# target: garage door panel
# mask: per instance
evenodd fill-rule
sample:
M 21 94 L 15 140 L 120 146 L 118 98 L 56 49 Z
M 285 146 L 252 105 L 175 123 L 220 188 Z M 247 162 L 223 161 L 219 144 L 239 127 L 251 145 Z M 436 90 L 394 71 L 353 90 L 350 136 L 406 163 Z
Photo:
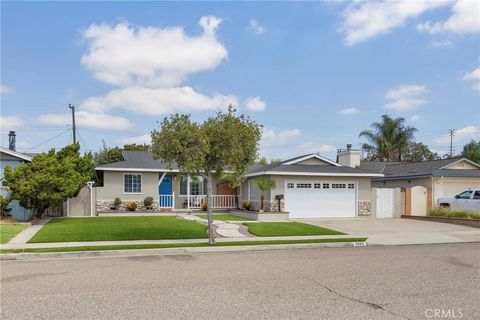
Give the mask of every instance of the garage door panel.
M 335 189 L 331 188 L 327 189 L 303 188 L 296 188 L 296 182 L 295 184 L 295 188 L 286 188 L 285 203 L 286 209 L 290 214 L 290 218 L 311 218 L 334 217 L 354 217 L 356 209 L 355 193 L 355 189 L 341 188 Z

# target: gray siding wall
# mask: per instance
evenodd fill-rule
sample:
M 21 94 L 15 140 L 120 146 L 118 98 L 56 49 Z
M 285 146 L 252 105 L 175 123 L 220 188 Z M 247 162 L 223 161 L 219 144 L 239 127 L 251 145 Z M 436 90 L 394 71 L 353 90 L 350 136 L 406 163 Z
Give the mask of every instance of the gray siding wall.
M 391 180 L 377 181 L 373 180 L 372 183 L 372 187 L 383 188 L 410 188 L 416 186 L 422 186 L 427 188 L 431 188 L 432 186 L 432 182 L 431 178 L 421 178 L 417 179 L 405 179 Z

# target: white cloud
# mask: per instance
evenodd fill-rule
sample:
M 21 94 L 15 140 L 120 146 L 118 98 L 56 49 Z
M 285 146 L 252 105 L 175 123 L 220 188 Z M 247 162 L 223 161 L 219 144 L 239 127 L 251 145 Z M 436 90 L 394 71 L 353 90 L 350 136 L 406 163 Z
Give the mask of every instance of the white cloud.
M 249 26 L 253 31 L 255 34 L 260 35 L 264 33 L 265 32 L 265 28 L 259 24 L 259 22 L 255 19 L 251 19 L 249 22 Z
M 442 48 L 453 48 L 454 46 L 454 45 L 451 41 L 445 40 L 443 41 L 433 41 L 432 44 L 433 47 Z
M 244 103 L 247 108 L 248 109 L 254 111 L 263 111 L 266 109 L 266 105 L 265 101 L 261 100 L 261 98 L 259 97 L 248 97 L 244 102 Z
M 230 104 L 234 105 L 238 105 L 238 98 L 234 96 L 226 96 L 218 94 L 211 96 L 204 95 L 195 91 L 190 87 L 166 88 L 160 88 L 154 89 L 139 87 L 129 87 L 127 88 L 114 90 L 103 96 L 90 97 L 81 104 L 80 108 L 94 112 L 100 113 L 113 108 L 120 108 L 135 113 L 153 115 L 159 115 L 177 112 L 185 112 L 215 110 L 225 108 Z
M 15 130 L 22 126 L 24 124 L 24 120 L 17 116 L 0 116 L 0 128 L 3 130 Z
M 121 139 L 118 141 L 122 144 L 151 144 L 151 134 L 145 134 L 143 135 L 135 136 L 122 139 Z
M 425 86 L 417 85 L 403 85 L 396 88 L 389 90 L 386 94 L 386 98 L 391 101 L 385 104 L 385 108 L 394 110 L 399 111 L 405 111 L 414 110 L 423 105 L 427 103 L 427 99 L 423 96 L 427 93 Z
M 413 115 L 410 117 L 410 121 L 412 122 L 416 122 L 420 120 L 421 118 L 421 116 L 419 115 Z
M 15 91 L 14 89 L 5 85 L 0 85 L 0 93 L 3 94 L 14 93 Z
M 452 8 L 452 14 L 446 21 L 438 22 L 433 22 L 429 21 L 418 25 L 417 30 L 424 31 L 434 34 L 445 32 L 449 32 L 457 34 L 461 34 L 476 33 L 480 32 L 480 2 L 476 0 L 457 0 Z
M 347 108 L 339 111 L 338 114 L 341 115 L 350 115 L 358 113 L 360 110 L 354 107 L 350 108 Z
M 306 142 L 301 144 L 300 143 L 297 147 L 297 148 L 305 152 L 314 153 L 322 153 L 335 152 L 336 148 L 332 145 L 315 143 L 313 142 Z
M 480 68 L 477 68 L 471 72 L 464 75 L 463 79 L 466 80 L 470 80 L 475 82 L 472 85 L 473 90 L 478 91 L 480 91 Z
M 117 129 L 119 130 L 131 128 L 132 126 L 131 122 L 127 119 L 122 117 L 109 115 L 102 113 L 92 113 L 82 110 L 76 112 L 76 124 L 81 127 L 97 128 L 106 129 Z M 47 114 L 39 116 L 39 121 L 42 123 L 60 125 L 71 124 L 71 113 L 66 113 L 64 114 Z
M 277 131 L 271 128 L 264 128 L 262 132 L 262 136 L 261 143 L 262 146 L 277 146 L 285 144 L 289 140 L 293 138 L 297 137 L 301 135 L 300 129 L 293 129 L 289 130 Z
M 166 87 L 179 85 L 188 75 L 202 71 L 214 69 L 222 60 L 227 59 L 228 55 L 226 48 L 216 39 L 216 32 L 222 19 L 211 16 L 205 16 L 200 19 L 199 23 L 203 30 L 202 34 L 198 36 L 188 36 L 182 27 L 157 28 L 153 27 L 135 27 L 125 22 L 112 26 L 105 24 L 93 24 L 84 30 L 83 35 L 89 46 L 88 52 L 82 56 L 81 62 L 98 79 L 106 83 L 118 86 L 129 86 L 136 85 L 154 87 Z
M 477 140 L 480 139 L 480 128 L 475 126 L 468 126 L 457 130 L 455 130 L 453 138 L 454 143 L 461 141 L 465 141 L 473 139 Z M 449 134 L 445 134 L 444 136 L 440 138 L 435 140 L 436 143 L 441 144 L 449 144 L 450 142 L 450 136 Z
M 402 26 L 406 20 L 420 16 L 424 12 L 444 6 L 450 2 L 446 1 L 426 1 L 392 1 L 370 2 L 355 1 L 344 10 L 342 29 L 346 34 L 344 41 L 347 45 L 352 46 L 356 44 L 389 32 L 395 28 Z

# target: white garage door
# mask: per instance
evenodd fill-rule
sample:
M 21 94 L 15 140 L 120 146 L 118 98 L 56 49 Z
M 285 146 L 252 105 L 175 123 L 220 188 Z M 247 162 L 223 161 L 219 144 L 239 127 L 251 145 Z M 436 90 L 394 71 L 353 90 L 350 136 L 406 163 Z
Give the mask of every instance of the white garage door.
M 289 181 L 286 186 L 285 199 L 285 205 L 286 211 L 290 213 L 290 218 L 315 218 L 348 217 L 355 217 L 356 207 L 356 191 L 355 193 L 356 184 L 352 182 L 338 182 L 332 181 L 322 182 L 315 182 Z

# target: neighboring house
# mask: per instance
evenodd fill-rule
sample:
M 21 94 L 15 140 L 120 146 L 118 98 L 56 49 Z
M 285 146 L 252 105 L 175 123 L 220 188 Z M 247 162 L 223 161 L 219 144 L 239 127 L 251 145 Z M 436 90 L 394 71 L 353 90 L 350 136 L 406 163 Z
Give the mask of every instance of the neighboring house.
M 252 167 L 245 182 L 237 189 L 231 187 L 226 183 L 215 179 L 212 206 L 216 208 L 237 208 L 245 199 L 254 202 L 255 209 L 259 207 L 260 194 L 253 181 L 264 178 L 276 180 L 276 188 L 265 193 L 266 207 L 273 211 L 278 211 L 279 202 L 282 211 L 290 212 L 290 218 L 349 217 L 369 215 L 371 211 L 370 196 L 370 178 L 381 177 L 382 173 L 374 173 L 354 167 L 360 165 L 360 151 L 350 149 L 339 153 L 339 163 L 327 159 L 317 154 L 310 154 L 286 160 L 276 164 Z M 198 209 L 206 199 L 206 182 L 200 177 L 189 177 L 182 173 L 176 165 L 170 167 L 160 160 L 155 160 L 150 152 L 136 151 L 122 151 L 123 161 L 98 166 L 96 170 L 98 177 L 103 183 L 103 187 L 97 187 L 95 193 L 97 211 L 108 211 L 116 197 L 120 197 L 124 205 L 129 201 L 141 202 L 149 195 L 155 199 L 155 208 L 186 209 Z M 283 196 L 281 200 L 276 200 L 276 196 Z
M 13 150 L 2 147 L 0 147 L 0 178 L 3 182 L 4 170 L 7 165 L 13 168 L 18 167 L 21 163 L 26 162 L 30 162 L 32 158 L 29 156 L 15 151 L 15 146 L 14 144 L 10 146 Z M 30 210 L 24 208 L 20 206 L 18 200 L 12 200 L 10 203 L 9 208 L 11 208 L 10 215 L 11 213 L 12 217 L 18 220 L 28 220 L 30 216 Z M 8 196 L 8 191 L 5 190 L 2 183 L 1 196 Z
M 478 189 L 480 186 L 480 165 L 465 158 L 457 158 L 453 159 L 447 159 L 409 163 L 389 162 L 361 161 L 360 168 L 371 171 L 384 174 L 383 176 L 372 178 L 372 187 L 377 188 L 397 188 L 401 193 L 402 214 L 411 215 L 426 215 L 428 210 L 435 207 L 438 198 L 443 197 L 452 197 L 468 189 Z

